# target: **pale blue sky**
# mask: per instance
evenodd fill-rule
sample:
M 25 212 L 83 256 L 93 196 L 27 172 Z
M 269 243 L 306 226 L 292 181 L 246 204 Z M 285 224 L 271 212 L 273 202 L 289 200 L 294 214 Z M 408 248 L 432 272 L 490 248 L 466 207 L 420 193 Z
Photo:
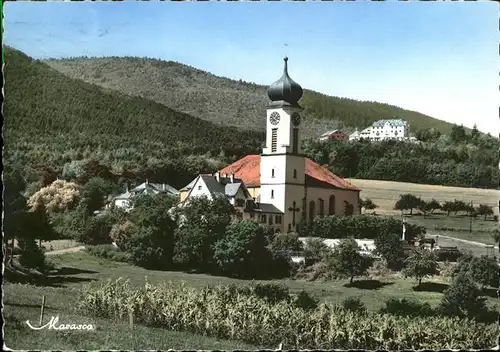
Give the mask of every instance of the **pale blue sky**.
M 493 2 L 248 2 L 230 3 L 218 2 L 110 2 L 5 2 L 5 43 L 36 58 L 82 56 L 130 56 L 151 57 L 181 62 L 222 76 L 269 85 L 281 75 L 282 56 L 289 55 L 289 74 L 305 88 L 331 95 L 389 103 L 470 127 L 475 123 L 484 132 L 499 133 L 499 39 L 498 5 Z

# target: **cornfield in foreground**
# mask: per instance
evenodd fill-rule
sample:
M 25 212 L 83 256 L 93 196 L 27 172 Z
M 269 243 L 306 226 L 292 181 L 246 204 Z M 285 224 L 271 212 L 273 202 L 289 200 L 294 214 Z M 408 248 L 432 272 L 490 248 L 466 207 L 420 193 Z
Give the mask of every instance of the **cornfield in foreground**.
M 222 286 L 199 289 L 190 288 L 183 285 L 163 284 L 153 286 L 147 283 L 139 289 L 130 288 L 128 281 L 118 279 L 98 286 L 88 285 L 83 289 L 79 308 L 86 313 L 109 318 L 126 319 L 131 310 L 135 323 L 175 330 L 181 330 L 261 345 L 277 345 L 282 342 L 287 348 L 306 349 L 470 349 L 490 348 L 495 345 L 498 330 L 495 324 L 486 325 L 465 319 L 439 317 L 419 318 L 400 317 L 373 313 L 362 314 L 344 310 L 338 306 L 322 303 L 317 308 L 305 310 L 285 301 L 275 303 Z

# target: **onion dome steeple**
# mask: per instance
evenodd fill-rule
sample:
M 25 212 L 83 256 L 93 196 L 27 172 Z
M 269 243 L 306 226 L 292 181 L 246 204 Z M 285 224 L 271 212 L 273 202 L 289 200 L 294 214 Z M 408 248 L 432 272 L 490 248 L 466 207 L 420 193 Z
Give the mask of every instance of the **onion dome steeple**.
M 270 105 L 276 105 L 280 103 L 287 105 L 298 106 L 298 102 L 301 98 L 303 94 L 303 91 L 301 86 L 290 78 L 288 74 L 288 69 L 287 65 L 288 59 L 286 56 L 284 59 L 284 70 L 281 78 L 268 87 L 267 92 L 268 96 L 273 103 Z

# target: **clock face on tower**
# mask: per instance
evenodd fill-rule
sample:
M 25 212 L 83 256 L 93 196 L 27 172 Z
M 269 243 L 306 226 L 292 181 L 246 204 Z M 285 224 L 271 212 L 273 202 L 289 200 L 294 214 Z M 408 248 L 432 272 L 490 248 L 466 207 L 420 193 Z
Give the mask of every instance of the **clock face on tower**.
M 272 125 L 276 125 L 278 124 L 280 120 L 280 116 L 278 112 L 273 112 L 272 114 L 271 112 L 270 118 L 269 118 Z
M 298 126 L 300 124 L 301 120 L 301 118 L 299 114 L 295 112 L 296 113 L 293 113 L 291 117 L 293 125 L 296 126 Z

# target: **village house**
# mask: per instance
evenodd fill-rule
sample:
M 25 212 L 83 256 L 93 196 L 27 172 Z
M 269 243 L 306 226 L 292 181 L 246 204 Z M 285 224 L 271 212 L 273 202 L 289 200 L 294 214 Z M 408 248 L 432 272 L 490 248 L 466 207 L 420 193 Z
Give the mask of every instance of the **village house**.
M 216 193 L 224 195 L 241 211 L 244 219 L 252 219 L 281 232 L 297 231 L 300 225 L 312 221 L 315 217 L 331 215 L 360 215 L 359 198 L 359 189 L 306 157 L 301 146 L 301 126 L 303 109 L 298 103 L 303 93 L 302 87 L 289 77 L 287 63 L 289 59 L 285 58 L 283 76 L 268 88 L 267 93 L 270 100 L 266 115 L 266 143 L 260 155 L 248 155 L 212 175 L 200 175 L 180 190 L 181 203 L 189 202 L 192 197 L 201 196 L 213 197 Z
M 143 183 L 130 190 L 128 188 L 128 184 L 125 192 L 115 197 L 112 197 L 110 204 L 107 206 L 114 206 L 122 209 L 126 211 L 130 211 L 133 207 L 135 199 L 142 195 L 156 195 L 161 193 L 166 195 L 173 196 L 179 196 L 179 191 L 173 187 L 167 184 L 159 183 L 151 183 L 147 180 Z
M 391 119 L 387 120 L 381 120 L 374 122 L 371 126 L 366 128 L 361 131 L 356 130 L 349 136 L 349 140 L 358 140 L 362 138 L 367 139 L 371 141 L 394 140 L 410 140 L 409 131 L 409 126 L 407 122 L 403 120 L 399 119 Z
M 323 133 L 320 137 L 319 140 L 322 141 L 334 140 L 339 141 L 345 141 L 348 137 L 345 133 L 340 130 L 334 130 Z

